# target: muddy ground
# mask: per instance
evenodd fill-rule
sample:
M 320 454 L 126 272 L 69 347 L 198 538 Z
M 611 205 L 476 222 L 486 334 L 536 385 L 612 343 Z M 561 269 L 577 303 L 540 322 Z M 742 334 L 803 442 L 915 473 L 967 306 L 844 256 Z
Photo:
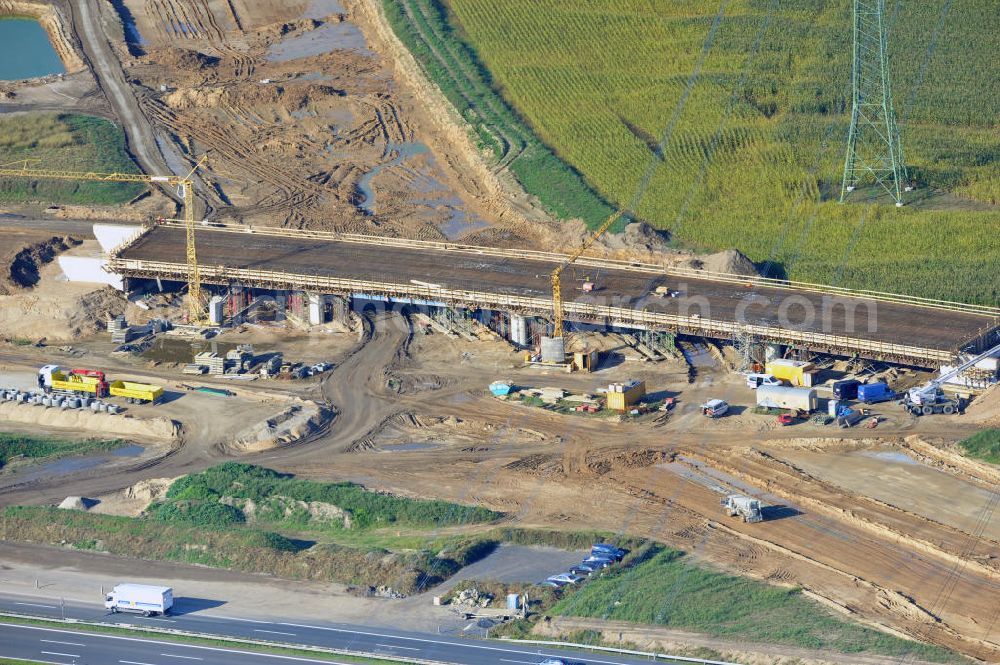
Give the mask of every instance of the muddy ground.
M 71 494 L 122 499 L 121 491 L 141 480 L 174 477 L 233 457 L 314 478 L 353 481 L 402 494 L 481 504 L 509 513 L 517 525 L 599 529 L 651 537 L 688 551 L 704 563 L 778 584 L 798 586 L 854 619 L 991 660 L 1000 657 L 991 626 L 1000 584 L 1000 540 L 990 521 L 997 479 L 995 470 L 957 456 L 948 443 L 978 428 L 957 416 L 916 420 L 891 404 L 878 409 L 886 418 L 877 430 L 840 430 L 809 422 L 779 429 L 771 418 L 740 409 L 753 397 L 739 379 L 715 367 L 702 367 L 690 383 L 684 361 L 655 363 L 617 362 L 590 376 L 519 367 L 518 355 L 502 342 L 468 342 L 438 334 L 415 334 L 402 316 L 385 314 L 369 320 L 364 338 L 346 332 L 327 354 L 338 366 L 326 377 L 290 386 L 254 385 L 262 393 L 298 396 L 325 405 L 335 414 L 329 427 L 294 444 L 251 453 L 220 447 L 209 433 L 185 437 L 177 451 L 146 466 L 104 469 L 0 491 L 3 503 L 54 503 Z M 559 386 L 581 393 L 633 375 L 647 379 L 651 389 L 675 395 L 677 408 L 670 416 L 635 423 L 557 414 L 490 397 L 484 387 L 498 375 L 522 385 Z M 768 521 L 750 526 L 720 515 L 719 498 L 727 491 L 753 492 L 768 504 Z M 734 416 L 713 422 L 698 415 L 697 405 L 712 395 L 729 399 L 736 407 Z M 30 366 L 29 350 L 11 349 L 3 354 Z M 177 370 L 164 366 L 144 370 L 165 377 Z M 135 503 L 121 502 L 123 512 L 135 511 Z M 932 496 L 950 503 L 938 509 Z

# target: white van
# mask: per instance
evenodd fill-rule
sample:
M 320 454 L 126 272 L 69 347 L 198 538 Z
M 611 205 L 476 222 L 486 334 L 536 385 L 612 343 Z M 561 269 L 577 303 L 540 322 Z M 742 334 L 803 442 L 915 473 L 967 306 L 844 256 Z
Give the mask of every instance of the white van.
M 753 373 L 746 376 L 746 385 L 752 389 L 756 389 L 762 385 L 771 386 L 778 386 L 783 385 L 783 382 L 772 375 L 760 373 Z

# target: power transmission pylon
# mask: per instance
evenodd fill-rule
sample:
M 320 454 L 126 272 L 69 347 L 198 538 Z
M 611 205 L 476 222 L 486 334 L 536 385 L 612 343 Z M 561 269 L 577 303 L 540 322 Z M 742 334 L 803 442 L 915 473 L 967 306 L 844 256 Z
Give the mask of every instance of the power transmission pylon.
M 853 23 L 852 106 L 852 112 L 840 201 L 844 201 L 848 193 L 870 178 L 893 198 L 897 206 L 903 206 L 902 191 L 910 191 L 896 119 L 890 83 L 885 0 L 854 0 Z

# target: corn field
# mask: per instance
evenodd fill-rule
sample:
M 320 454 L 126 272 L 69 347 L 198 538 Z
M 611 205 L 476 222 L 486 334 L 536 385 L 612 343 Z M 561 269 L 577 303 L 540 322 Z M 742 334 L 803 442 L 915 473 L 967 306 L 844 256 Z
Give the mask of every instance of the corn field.
M 509 105 L 535 136 L 611 204 L 624 205 L 633 200 L 647 164 L 660 160 L 638 207 L 638 217 L 667 232 L 676 246 L 706 251 L 737 247 L 775 276 L 990 304 L 1000 303 L 1000 135 L 1000 86 L 994 69 L 1000 57 L 995 0 L 889 2 L 894 91 L 907 163 L 920 186 L 909 206 L 899 210 L 863 189 L 846 205 L 837 204 L 850 109 L 851 0 L 804 0 L 793 4 L 770 0 L 729 0 L 710 44 L 705 43 L 722 0 L 449 0 L 442 12 L 450 26 L 440 37 L 472 52 L 498 100 Z M 396 5 L 435 5 L 437 0 L 404 0 Z

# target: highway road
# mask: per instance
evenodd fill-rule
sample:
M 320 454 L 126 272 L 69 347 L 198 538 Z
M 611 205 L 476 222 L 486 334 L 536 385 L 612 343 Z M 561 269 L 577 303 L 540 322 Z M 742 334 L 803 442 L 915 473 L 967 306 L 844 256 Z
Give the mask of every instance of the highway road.
M 804 331 L 951 352 L 981 334 L 997 319 L 973 312 L 937 310 L 911 304 L 832 295 L 813 291 L 717 280 L 695 276 L 678 276 L 623 268 L 571 266 L 563 276 L 564 298 L 629 309 Z M 199 228 L 196 237 L 199 264 L 223 269 L 222 274 L 230 275 L 233 269 L 275 271 L 293 275 L 327 277 L 402 285 L 425 283 L 448 289 L 551 300 L 550 274 L 557 263 L 550 260 L 491 255 L 478 252 L 369 244 L 332 239 L 241 233 Z M 157 226 L 120 254 L 126 260 L 177 264 L 177 275 L 186 275 L 185 237 L 183 228 Z M 662 298 L 650 295 L 660 286 L 681 292 L 678 298 Z M 595 291 L 584 294 L 580 287 L 587 277 L 598 285 Z
M 429 634 L 380 629 L 325 622 L 318 616 L 315 621 L 284 621 L 278 618 L 228 616 L 217 607 L 205 609 L 205 605 L 215 605 L 198 599 L 176 598 L 174 612 L 166 617 L 144 618 L 136 614 L 108 614 L 97 597 L 93 604 L 65 602 L 43 595 L 23 595 L 0 591 L 0 611 L 50 618 L 63 617 L 98 622 L 140 625 L 292 644 L 332 648 L 465 665 L 495 665 L 502 663 L 534 665 L 548 656 L 558 657 L 574 665 L 639 665 L 649 661 L 619 657 L 613 654 L 591 654 L 562 649 L 542 649 L 496 641 L 472 640 Z M 0 657 L 26 658 L 70 665 L 175 665 L 183 661 L 225 664 L 288 663 L 288 657 L 257 656 L 250 660 L 236 645 L 232 651 L 165 643 L 153 637 L 120 638 L 54 629 L 20 628 L 0 623 Z

